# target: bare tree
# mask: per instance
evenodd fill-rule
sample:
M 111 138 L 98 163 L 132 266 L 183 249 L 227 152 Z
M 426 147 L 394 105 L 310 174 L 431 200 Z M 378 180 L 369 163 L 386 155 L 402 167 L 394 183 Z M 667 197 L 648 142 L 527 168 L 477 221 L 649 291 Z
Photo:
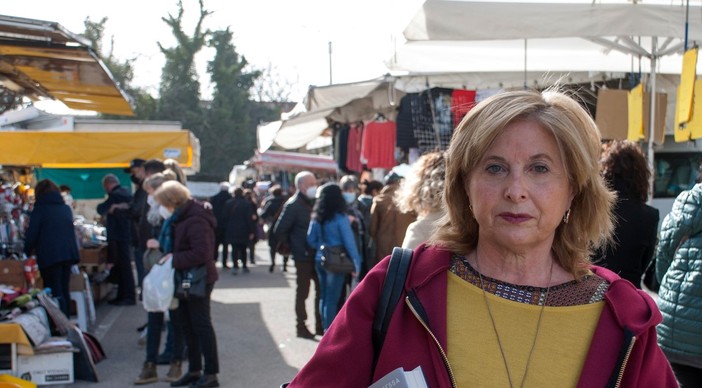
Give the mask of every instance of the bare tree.
M 262 74 L 254 82 L 251 92 L 253 99 L 258 102 L 289 102 L 292 94 L 295 83 L 281 75 L 277 67 L 270 62 L 264 69 L 256 69 Z

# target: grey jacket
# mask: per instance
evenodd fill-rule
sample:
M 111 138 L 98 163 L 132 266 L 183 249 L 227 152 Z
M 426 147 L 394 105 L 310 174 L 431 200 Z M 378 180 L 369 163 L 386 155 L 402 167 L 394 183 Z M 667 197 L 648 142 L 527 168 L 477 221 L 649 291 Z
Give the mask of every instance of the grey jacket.
M 656 274 L 661 283 L 658 302 L 664 320 L 658 327 L 659 343 L 671 362 L 702 368 L 702 184 L 697 184 L 691 190 L 683 192 L 677 197 L 671 211 L 664 219 L 661 227 L 660 238 L 656 259 Z

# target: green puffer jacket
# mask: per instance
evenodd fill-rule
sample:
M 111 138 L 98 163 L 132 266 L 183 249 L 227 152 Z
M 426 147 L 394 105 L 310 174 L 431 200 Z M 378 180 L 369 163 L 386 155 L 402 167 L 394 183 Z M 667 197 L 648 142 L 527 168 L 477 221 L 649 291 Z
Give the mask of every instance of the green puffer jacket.
M 697 184 L 691 190 L 681 193 L 677 198 L 670 213 L 664 219 L 661 227 L 659 244 L 656 257 L 656 275 L 661 282 L 658 303 L 663 316 L 663 321 L 657 328 L 660 345 L 671 362 L 702 368 L 702 184 Z

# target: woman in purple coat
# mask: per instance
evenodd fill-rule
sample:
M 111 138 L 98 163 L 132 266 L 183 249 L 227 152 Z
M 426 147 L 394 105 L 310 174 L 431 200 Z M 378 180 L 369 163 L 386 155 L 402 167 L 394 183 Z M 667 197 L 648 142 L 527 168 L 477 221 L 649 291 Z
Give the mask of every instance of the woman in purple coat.
M 204 297 L 191 296 L 178 299 L 179 305 L 172 315 L 176 338 L 186 338 L 188 349 L 188 371 L 178 380 L 171 383 L 171 387 L 186 386 L 201 388 L 219 386 L 217 376 L 219 369 L 216 337 L 212 323 L 210 311 L 210 296 L 218 277 L 213 259 L 215 230 L 216 221 L 211 209 L 206 209 L 203 204 L 193 199 L 187 187 L 175 181 L 164 182 L 154 194 L 154 198 L 162 207 L 165 220 L 161 233 L 161 246 L 171 246 L 172 250 L 161 261 L 173 260 L 173 268 L 177 271 L 186 270 L 201 266 L 206 267 L 206 291 Z

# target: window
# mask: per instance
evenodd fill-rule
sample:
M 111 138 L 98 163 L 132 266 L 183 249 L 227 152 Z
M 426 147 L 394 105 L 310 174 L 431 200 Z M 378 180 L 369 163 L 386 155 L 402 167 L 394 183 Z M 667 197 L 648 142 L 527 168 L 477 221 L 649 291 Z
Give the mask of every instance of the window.
M 680 192 L 690 189 L 696 182 L 698 175 L 698 169 L 702 160 L 702 153 L 656 153 L 654 165 L 654 198 L 675 198 Z

